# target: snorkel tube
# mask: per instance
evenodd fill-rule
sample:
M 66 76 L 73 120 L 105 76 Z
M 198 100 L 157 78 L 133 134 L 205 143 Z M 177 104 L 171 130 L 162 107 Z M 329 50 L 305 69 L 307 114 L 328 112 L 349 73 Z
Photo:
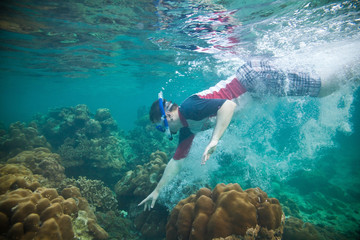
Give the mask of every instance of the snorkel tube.
M 165 113 L 165 111 L 163 105 L 163 94 L 161 90 L 158 95 L 159 105 L 160 110 L 162 115 L 161 118 L 162 122 L 164 123 L 164 127 L 163 127 L 159 125 L 158 124 L 157 129 L 163 132 L 165 132 L 169 140 L 172 140 L 173 138 L 169 128 L 167 119 Z

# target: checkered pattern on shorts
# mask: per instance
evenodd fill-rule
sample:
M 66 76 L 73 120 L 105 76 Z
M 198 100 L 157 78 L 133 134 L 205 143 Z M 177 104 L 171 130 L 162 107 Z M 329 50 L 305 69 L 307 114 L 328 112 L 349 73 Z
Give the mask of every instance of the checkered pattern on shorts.
M 321 84 L 320 78 L 314 78 L 310 76 L 310 74 L 301 72 L 297 73 L 288 73 L 274 68 L 266 61 L 249 61 L 238 69 L 236 73 L 236 77 L 247 91 L 259 94 L 270 94 L 278 96 L 310 96 L 314 97 L 318 96 L 320 90 Z

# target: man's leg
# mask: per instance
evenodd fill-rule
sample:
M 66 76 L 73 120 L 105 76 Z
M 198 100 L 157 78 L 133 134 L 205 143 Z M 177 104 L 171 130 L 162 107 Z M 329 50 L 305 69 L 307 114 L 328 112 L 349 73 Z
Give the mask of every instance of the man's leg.
M 329 95 L 338 90 L 339 90 L 340 86 L 340 82 L 338 77 L 334 74 L 329 76 L 321 77 L 321 86 L 320 91 L 318 97 L 325 97 Z
M 342 67 L 335 69 L 321 69 L 319 72 L 321 80 L 321 87 L 319 95 L 319 97 L 323 97 L 327 96 L 340 89 L 341 86 L 347 83 L 352 81 L 352 82 L 356 81 L 359 82 L 360 77 L 357 73 L 359 69 L 356 69 L 359 67 L 356 67 L 355 63 L 351 65 L 343 65 Z
M 321 83 L 319 77 L 314 77 L 307 73 L 288 73 L 273 67 L 266 61 L 257 60 L 255 61 L 249 61 L 238 69 L 236 75 L 241 84 L 245 87 L 247 91 L 260 95 L 289 96 L 308 96 L 317 97 L 319 94 Z

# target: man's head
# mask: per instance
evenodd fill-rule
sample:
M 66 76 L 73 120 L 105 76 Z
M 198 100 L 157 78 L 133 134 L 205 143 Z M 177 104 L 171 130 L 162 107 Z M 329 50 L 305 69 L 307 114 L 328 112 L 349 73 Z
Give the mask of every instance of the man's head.
M 159 104 L 159 100 L 155 100 L 157 101 L 154 101 L 151 107 L 149 114 L 150 121 L 153 123 L 157 123 L 161 121 L 162 114 L 160 108 Z M 165 111 L 165 115 L 167 112 L 171 112 L 177 109 L 178 107 L 179 106 L 175 103 L 169 102 L 165 100 L 167 99 L 163 99 L 163 107 Z M 167 107 L 171 105 L 173 105 L 169 108 Z
M 174 134 L 178 131 L 179 127 L 178 128 L 179 124 L 178 115 L 176 110 L 178 109 L 178 105 L 174 103 L 165 100 L 162 96 L 162 92 L 160 92 L 159 95 L 159 99 L 154 102 L 151 107 L 149 115 L 151 122 L 157 124 L 156 127 L 159 131 L 166 133 L 167 137 L 171 140 L 172 140 L 172 134 Z

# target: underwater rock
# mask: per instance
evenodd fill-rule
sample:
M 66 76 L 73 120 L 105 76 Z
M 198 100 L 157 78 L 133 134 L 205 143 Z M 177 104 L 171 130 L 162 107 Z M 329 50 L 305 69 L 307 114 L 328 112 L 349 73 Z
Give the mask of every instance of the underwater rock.
M 128 196 L 143 197 L 148 195 L 156 186 L 161 177 L 166 166 L 167 160 L 167 156 L 164 152 L 156 151 L 150 155 L 150 161 L 142 166 L 138 165 L 135 170 L 128 171 L 122 179 L 118 181 L 115 187 L 115 191 L 118 197 L 124 197 Z
M 24 151 L 12 158 L 6 162 L 11 163 L 19 164 L 23 165 L 30 169 L 35 174 L 41 175 L 46 178 L 51 182 L 56 183 L 60 182 L 65 179 L 64 168 L 61 164 L 61 159 L 59 154 L 53 153 L 47 148 L 36 148 L 31 151 Z
M 198 192 L 179 202 L 172 211 L 166 227 L 166 239 L 202 239 L 225 238 L 233 235 L 245 237 L 245 239 L 281 239 L 285 220 L 285 216 L 282 211 L 278 200 L 273 198 L 268 198 L 267 194 L 258 188 L 243 191 L 238 184 L 219 184 L 212 190 L 205 188 L 201 188 Z
M 25 150 L 31 150 L 38 147 L 42 147 L 51 148 L 51 145 L 47 141 L 45 137 L 39 134 L 36 123 L 31 123 L 27 126 L 23 123 L 19 122 L 15 122 L 10 125 L 8 131 L 1 129 L 0 136 L 0 160 L 4 161 L 8 159 Z

